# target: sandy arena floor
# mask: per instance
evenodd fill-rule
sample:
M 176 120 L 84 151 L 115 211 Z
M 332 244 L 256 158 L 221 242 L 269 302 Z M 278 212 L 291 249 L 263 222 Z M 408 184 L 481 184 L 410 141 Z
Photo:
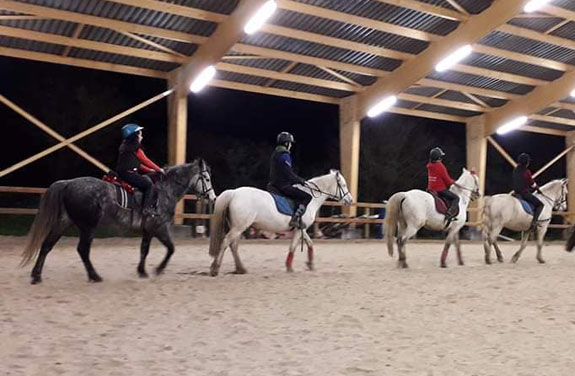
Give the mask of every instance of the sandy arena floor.
M 575 368 L 575 257 L 564 252 L 560 243 L 548 245 L 544 251 L 547 265 L 537 265 L 533 245 L 527 249 L 518 264 L 483 265 L 483 251 L 479 244 L 464 244 L 465 267 L 456 266 L 453 252 L 450 256 L 450 269 L 438 269 L 441 243 L 408 244 L 409 270 L 398 270 L 380 242 L 341 243 L 321 242 L 316 245 L 316 272 L 304 271 L 305 254 L 296 253 L 294 274 L 286 274 L 283 267 L 287 243 L 244 243 L 239 247 L 249 274 L 209 277 L 199 274 L 208 270 L 207 244 L 181 240 L 165 275 L 147 280 L 138 280 L 135 270 L 139 255 L 137 239 L 96 240 L 92 252 L 93 263 L 105 282 L 90 285 L 75 249 L 75 238 L 62 241 L 48 258 L 41 286 L 28 285 L 29 269 L 17 269 L 24 238 L 0 237 L 0 375 L 236 375 L 240 376 L 303 375 L 573 375 Z M 150 272 L 165 253 L 160 244 L 154 241 L 148 265 Z M 223 272 L 234 270 L 229 253 L 224 260 Z M 504 249 L 507 261 L 516 246 L 507 244 Z

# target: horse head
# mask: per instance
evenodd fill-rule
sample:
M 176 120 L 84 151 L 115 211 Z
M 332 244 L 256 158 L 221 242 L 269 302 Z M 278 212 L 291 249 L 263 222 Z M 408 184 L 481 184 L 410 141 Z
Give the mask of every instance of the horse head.
M 335 175 L 335 180 L 337 185 L 336 190 L 334 196 L 338 201 L 343 202 L 344 205 L 351 205 L 353 201 L 353 197 L 349 191 L 347 184 L 344 177 L 339 170 L 330 169 L 330 174 Z
M 174 193 L 175 196 L 182 196 L 190 189 L 201 196 L 206 197 L 211 201 L 215 200 L 216 196 L 212 186 L 211 175 L 211 171 L 209 167 L 203 159 L 199 158 L 190 163 L 170 167 L 166 172 L 166 179 L 165 183 L 169 186 Z
M 470 197 L 472 201 L 481 197 L 479 182 L 479 178 L 475 171 L 462 168 L 462 174 L 456 182 L 458 188 L 464 191 L 470 192 Z

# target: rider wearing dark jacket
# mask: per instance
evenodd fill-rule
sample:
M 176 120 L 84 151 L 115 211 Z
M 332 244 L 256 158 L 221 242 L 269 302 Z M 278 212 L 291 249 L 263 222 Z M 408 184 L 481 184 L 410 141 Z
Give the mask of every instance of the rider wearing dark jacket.
M 126 124 L 122 129 L 122 136 L 123 140 L 120 146 L 116 170 L 120 178 L 129 184 L 143 191 L 144 195 L 143 205 L 143 215 L 154 215 L 153 208 L 154 185 L 150 177 L 140 173 L 158 172 L 164 174 L 164 170 L 158 166 L 147 157 L 144 152 L 141 145 L 143 128 L 136 124 Z
M 290 226 L 296 228 L 301 228 L 301 218 L 305 211 L 306 207 L 312 199 L 311 195 L 294 186 L 295 184 L 305 185 L 306 181 L 293 172 L 292 161 L 290 153 L 291 146 L 295 142 L 293 135 L 287 132 L 281 132 L 277 137 L 277 145 L 271 156 L 270 165 L 270 179 L 268 187 L 271 191 L 275 191 L 295 200 L 298 206 L 290 222 Z
M 438 195 L 450 203 L 448 211 L 446 215 L 446 221 L 450 221 L 454 219 L 459 205 L 459 197 L 454 193 L 449 190 L 451 185 L 455 184 L 455 182 L 449 175 L 445 166 L 442 162 L 442 160 L 445 155 L 441 148 L 437 147 L 430 151 L 429 161 L 427 165 L 428 175 L 428 185 L 427 190 L 437 192 Z
M 518 156 L 518 163 L 513 172 L 513 188 L 516 194 L 533 206 L 534 212 L 530 230 L 536 229 L 538 219 L 544 207 L 543 203 L 536 197 L 532 194 L 535 190 L 539 191 L 539 189 L 528 167 L 531 161 L 530 155 L 523 153 Z

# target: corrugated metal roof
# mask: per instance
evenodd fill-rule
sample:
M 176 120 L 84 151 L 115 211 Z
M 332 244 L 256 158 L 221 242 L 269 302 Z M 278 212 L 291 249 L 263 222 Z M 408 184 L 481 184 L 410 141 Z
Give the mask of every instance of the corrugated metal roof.
M 457 0 L 457 3 L 470 13 L 472 14 L 476 14 L 480 13 L 486 9 L 492 4 L 493 0 Z M 434 5 L 438 5 L 450 9 L 455 10 L 447 1 L 443 0 L 417 0 L 422 2 Z
M 216 0 L 218 1 L 210 0 L 160 0 L 168 3 L 172 3 L 213 12 L 225 14 L 231 14 L 236 7 L 239 1 L 237 0 Z
M 338 70 L 333 70 L 338 73 L 343 75 L 357 83 L 358 83 L 364 86 L 368 86 L 371 85 L 377 81 L 377 77 L 347 72 L 342 71 Z
M 123 46 L 157 51 L 157 49 L 147 44 L 134 39 L 107 28 L 103 28 L 87 25 L 85 25 L 80 34 L 80 38 L 95 41 Z M 141 36 L 144 38 L 187 55 L 191 55 L 197 48 L 197 45 L 174 41 L 168 40 L 161 38 L 155 37 Z
M 264 33 L 255 33 L 257 34 L 244 36 L 242 43 L 284 51 L 303 55 L 316 57 L 346 63 L 352 64 L 389 71 L 393 70 L 401 65 L 401 61 L 349 50 L 296 39 L 283 37 Z
M 476 97 L 491 107 L 500 107 L 508 103 L 508 101 L 503 99 L 493 98 L 474 94 L 475 98 Z
M 225 60 L 226 63 L 234 64 L 256 68 L 269 70 L 279 72 L 281 71 L 291 63 L 285 60 L 273 59 L 245 59 L 237 60 Z
M 560 18 L 514 18 L 508 22 L 509 24 L 541 32 L 543 33 L 550 29 L 554 26 L 561 22 L 563 20 Z
M 567 9 L 573 11 L 575 11 L 575 2 L 572 1 L 574 0 L 554 0 L 553 3 L 553 5 Z
M 466 96 L 456 91 L 449 90 L 444 93 L 438 96 L 437 98 L 442 99 L 459 102 L 474 104 L 478 104 Z
M 563 125 L 555 123 L 540 121 L 534 121 L 530 120 L 528 125 L 534 126 L 542 128 L 552 129 L 564 131 L 573 131 L 574 127 L 566 125 Z
M 35 19 L 31 20 L 14 20 L 10 21 L 6 20 L 0 20 L 0 25 L 5 26 L 12 27 L 45 33 L 61 35 L 62 36 L 72 36 L 77 25 L 76 23 L 56 20 L 42 19 Z
M 224 71 L 218 71 L 216 75 L 216 79 L 228 81 L 248 84 L 260 86 L 264 86 L 269 80 L 269 78 L 260 77 Z
M 322 7 L 323 8 L 368 18 L 418 30 L 424 31 L 440 35 L 446 35 L 452 31 L 458 26 L 458 22 L 449 20 L 413 10 L 392 5 L 377 1 L 364 0 L 331 1 L 327 0 L 295 0 L 298 2 Z
M 51 54 L 59 55 L 63 53 L 66 47 L 59 45 L 46 43 L 27 40 L 26 39 L 16 38 L 5 36 L 0 35 L 0 46 L 4 47 L 20 49 Z
M 60 0 L 56 1 L 46 0 L 18 0 L 21 2 L 44 6 L 64 10 L 129 22 L 149 26 L 190 33 L 205 36 L 210 36 L 218 25 L 212 22 L 192 19 L 185 17 L 149 10 L 101 0 Z
M 438 80 L 459 84 L 477 87 L 486 89 L 502 91 L 514 94 L 519 94 L 521 95 L 526 94 L 532 90 L 534 86 L 525 85 L 479 76 L 459 72 L 451 71 L 440 73 L 433 71 L 426 77 Z
M 567 119 L 575 120 L 575 114 L 573 111 L 565 109 L 562 109 L 558 111 L 553 113 L 552 116 L 557 117 L 559 117 Z
M 151 60 L 137 57 L 100 52 L 78 48 L 74 48 L 70 53 L 69 56 L 78 58 L 110 63 L 115 64 L 127 65 L 137 67 L 157 70 L 166 72 L 174 69 L 178 67 L 178 65 L 174 63 Z
M 281 89 L 301 92 L 332 97 L 337 98 L 341 98 L 346 97 L 352 94 L 351 92 L 343 91 L 327 88 L 320 87 L 309 85 L 302 84 L 278 80 L 273 83 L 271 87 Z
M 397 107 L 411 109 L 419 105 L 420 105 L 420 103 L 402 100 L 398 100 L 395 105 L 395 107 Z
M 565 38 L 571 40 L 575 40 L 575 22 L 570 22 L 552 32 L 551 35 L 560 37 Z
M 564 72 L 550 69 L 513 60 L 506 59 L 501 57 L 481 54 L 477 53 L 472 53 L 464 62 L 464 64 L 507 73 L 550 81 L 552 81 L 562 76 Z
M 306 64 L 297 64 L 290 72 L 290 73 L 304 76 L 314 78 L 338 82 L 346 82 L 339 78 L 325 71 L 320 69 L 315 66 Z
M 504 33 L 498 31 L 494 31 L 482 39 L 480 43 L 485 45 L 499 48 L 525 54 L 570 64 L 575 64 L 575 50 L 570 49 L 544 42 L 537 41 Z
M 431 97 L 437 94 L 442 91 L 442 89 L 430 87 L 417 86 L 413 86 L 404 91 L 406 92 L 404 93 L 423 96 L 427 97 Z
M 424 50 L 429 44 L 428 42 L 417 40 L 356 25 L 346 24 L 341 22 L 285 10 L 279 9 L 271 21 L 271 23 L 281 26 L 332 37 L 380 47 L 387 48 L 409 53 L 416 54 Z

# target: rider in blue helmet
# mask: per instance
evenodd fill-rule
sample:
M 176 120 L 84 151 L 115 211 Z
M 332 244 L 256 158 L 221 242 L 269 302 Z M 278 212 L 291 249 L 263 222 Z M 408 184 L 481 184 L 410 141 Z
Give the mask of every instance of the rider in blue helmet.
M 143 173 L 157 172 L 165 174 L 164 170 L 149 159 L 145 154 L 141 144 L 143 138 L 142 133 L 143 128 L 137 124 L 132 123 L 124 125 L 121 130 L 123 140 L 120 146 L 116 170 L 120 178 L 131 185 L 142 190 L 144 194 L 143 207 L 142 215 L 151 216 L 155 214 L 153 208 L 154 185 L 149 176 L 143 175 Z
M 306 186 L 306 181 L 293 172 L 292 161 L 290 153 L 291 148 L 295 141 L 293 135 L 287 132 L 281 132 L 277 137 L 276 147 L 271 157 L 270 170 L 270 181 L 268 185 L 271 191 L 276 191 L 295 200 L 298 206 L 290 222 L 291 228 L 302 228 L 301 218 L 305 212 L 307 206 L 312 199 L 311 195 L 298 188 L 294 185 Z

